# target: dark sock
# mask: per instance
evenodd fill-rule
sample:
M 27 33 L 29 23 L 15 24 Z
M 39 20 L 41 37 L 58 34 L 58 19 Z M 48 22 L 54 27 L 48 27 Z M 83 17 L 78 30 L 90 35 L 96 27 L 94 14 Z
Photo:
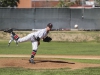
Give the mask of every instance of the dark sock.
M 33 50 L 32 53 L 31 58 L 35 58 L 34 57 L 37 51 L 35 50 Z

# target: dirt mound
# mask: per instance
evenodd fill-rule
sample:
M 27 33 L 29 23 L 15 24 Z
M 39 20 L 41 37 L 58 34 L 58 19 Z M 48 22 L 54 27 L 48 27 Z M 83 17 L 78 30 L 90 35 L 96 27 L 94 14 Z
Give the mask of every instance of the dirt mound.
M 64 68 L 79 69 L 87 67 L 96 67 L 100 66 L 99 64 L 91 64 L 77 63 L 68 61 L 64 61 L 59 59 L 52 59 L 40 58 L 42 59 L 38 58 L 35 58 L 35 64 L 33 64 L 29 63 L 28 58 L 0 58 L 0 68 L 5 67 L 19 67 L 31 69 L 55 69 Z

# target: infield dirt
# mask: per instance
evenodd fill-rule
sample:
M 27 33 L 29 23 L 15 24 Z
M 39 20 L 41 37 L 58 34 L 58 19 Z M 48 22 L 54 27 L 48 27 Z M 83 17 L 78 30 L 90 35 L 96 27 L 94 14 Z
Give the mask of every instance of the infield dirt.
M 80 63 L 69 61 L 65 60 L 67 61 L 61 59 L 55 58 L 37 58 L 37 57 L 33 60 L 35 60 L 35 64 L 33 64 L 29 63 L 28 59 L 29 61 L 29 57 L 2 57 L 4 58 L 0 58 L 0 68 L 7 67 L 17 67 L 21 68 L 34 69 L 55 69 L 66 68 L 70 68 L 72 70 L 76 69 L 80 69 L 88 67 L 100 67 L 100 64 L 94 64 L 84 63 Z

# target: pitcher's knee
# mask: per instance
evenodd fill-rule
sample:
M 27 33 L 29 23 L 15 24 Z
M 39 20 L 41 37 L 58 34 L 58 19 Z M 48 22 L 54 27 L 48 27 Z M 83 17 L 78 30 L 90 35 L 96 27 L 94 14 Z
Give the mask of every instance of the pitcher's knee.
M 36 47 L 34 47 L 33 50 L 37 51 L 38 48 Z

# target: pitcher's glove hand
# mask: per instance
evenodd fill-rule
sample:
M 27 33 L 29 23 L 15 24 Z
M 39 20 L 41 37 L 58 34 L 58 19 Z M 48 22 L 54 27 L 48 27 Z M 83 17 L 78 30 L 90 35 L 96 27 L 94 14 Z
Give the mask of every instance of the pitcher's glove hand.
M 43 38 L 43 42 L 49 42 L 53 39 L 52 38 L 47 36 L 46 38 Z

